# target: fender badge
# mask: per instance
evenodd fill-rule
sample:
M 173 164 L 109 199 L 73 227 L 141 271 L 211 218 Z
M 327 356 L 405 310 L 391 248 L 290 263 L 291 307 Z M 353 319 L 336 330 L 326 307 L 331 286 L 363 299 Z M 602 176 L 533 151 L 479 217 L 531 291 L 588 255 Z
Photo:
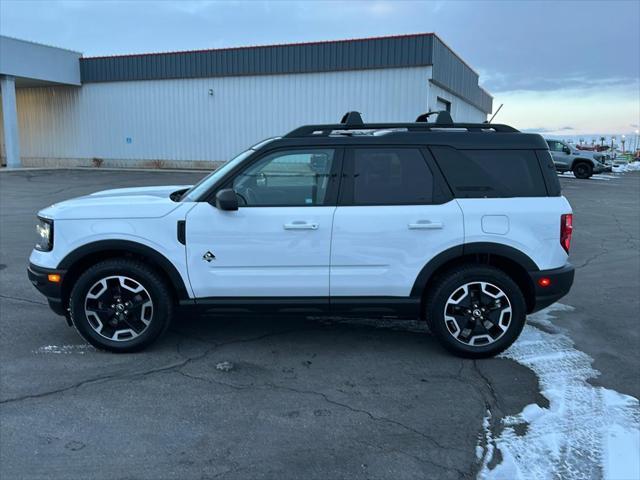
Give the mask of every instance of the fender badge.
M 202 259 L 208 262 L 212 262 L 211 261 L 216 259 L 215 255 L 209 251 L 208 251 L 203 255 Z

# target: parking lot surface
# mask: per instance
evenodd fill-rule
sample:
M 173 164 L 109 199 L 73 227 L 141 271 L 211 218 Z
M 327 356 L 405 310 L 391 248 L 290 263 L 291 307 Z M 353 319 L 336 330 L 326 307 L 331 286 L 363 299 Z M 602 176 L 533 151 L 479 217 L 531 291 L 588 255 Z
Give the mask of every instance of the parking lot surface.
M 178 317 L 162 340 L 141 354 L 115 355 L 92 350 L 61 318 L 52 313 L 26 277 L 27 260 L 33 244 L 35 211 L 57 201 L 104 189 L 140 185 L 185 184 L 197 181 L 203 173 L 182 173 L 84 170 L 0 171 L 0 478 L 142 478 L 261 478 L 268 479 L 313 478 L 395 479 L 412 478 L 475 478 L 484 463 L 476 448 L 483 434 L 483 421 L 488 418 L 497 435 L 501 418 L 521 412 L 529 404 L 548 406 L 534 371 L 506 357 L 479 361 L 462 360 L 444 352 L 420 322 L 384 322 L 299 319 L 223 319 Z M 640 396 L 640 335 L 638 327 L 640 279 L 640 174 L 605 175 L 588 181 L 562 178 L 563 191 L 575 210 L 575 232 L 571 260 L 577 268 L 576 284 L 562 303 L 574 307 L 554 314 L 578 349 L 593 358 L 600 376 L 590 382 L 636 397 Z M 491 462 L 500 463 L 498 452 Z

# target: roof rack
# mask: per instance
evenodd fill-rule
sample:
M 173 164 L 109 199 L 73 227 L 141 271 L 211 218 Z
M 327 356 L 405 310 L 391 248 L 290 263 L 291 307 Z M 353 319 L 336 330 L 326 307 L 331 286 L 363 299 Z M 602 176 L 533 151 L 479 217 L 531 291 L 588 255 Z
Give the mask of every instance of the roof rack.
M 434 124 L 416 123 L 374 123 L 368 124 L 364 123 L 360 125 L 331 124 L 317 125 L 308 125 L 297 128 L 285 135 L 284 138 L 304 137 L 313 136 L 328 136 L 335 132 L 345 132 L 363 130 L 374 130 L 405 129 L 410 132 L 426 132 L 459 129 L 465 129 L 470 132 L 482 132 L 491 131 L 501 133 L 514 133 L 520 131 L 510 126 L 501 124 L 473 123 Z
M 402 129 L 411 132 L 426 132 L 448 130 L 465 129 L 470 132 L 484 132 L 491 131 L 501 133 L 509 133 L 520 132 L 511 126 L 502 124 L 478 123 L 454 123 L 448 111 L 442 111 L 420 115 L 415 123 L 364 123 L 359 112 L 352 111 L 346 113 L 342 118 L 340 124 L 305 125 L 295 129 L 284 136 L 284 138 L 289 138 L 315 136 L 328 136 L 332 134 L 352 135 L 356 131 Z M 438 115 L 436 123 L 426 123 L 428 116 L 437 113 Z

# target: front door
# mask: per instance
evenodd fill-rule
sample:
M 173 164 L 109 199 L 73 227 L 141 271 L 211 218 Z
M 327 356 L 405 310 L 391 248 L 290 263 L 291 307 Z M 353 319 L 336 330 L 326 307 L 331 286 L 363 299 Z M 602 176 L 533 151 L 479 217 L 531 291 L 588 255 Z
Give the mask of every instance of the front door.
M 222 211 L 205 202 L 198 203 L 187 215 L 186 224 L 187 260 L 191 285 L 197 298 L 220 297 L 328 297 L 331 231 L 337 192 L 337 172 L 340 167 L 338 151 L 328 148 L 306 148 L 268 153 L 249 164 L 223 186 L 235 189 L 241 204 L 237 211 Z
M 565 171 L 570 169 L 570 162 L 571 156 L 567 152 L 568 147 L 561 142 L 552 140 L 547 142 L 555 165 L 558 170 Z

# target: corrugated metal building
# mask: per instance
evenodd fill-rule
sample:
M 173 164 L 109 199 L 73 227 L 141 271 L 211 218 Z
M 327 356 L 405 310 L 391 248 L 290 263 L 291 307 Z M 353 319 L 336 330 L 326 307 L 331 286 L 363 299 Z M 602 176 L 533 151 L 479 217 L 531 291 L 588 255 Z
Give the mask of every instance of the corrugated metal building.
M 430 110 L 449 109 L 455 121 L 482 122 L 492 110 L 492 97 L 478 85 L 478 75 L 433 33 L 402 36 L 296 44 L 106 57 L 79 58 L 81 86 L 48 85 L 38 86 L 16 84 L 16 99 L 22 164 L 30 166 L 71 165 L 198 167 L 226 160 L 239 151 L 264 138 L 282 134 L 304 123 L 334 123 L 348 110 L 361 111 L 365 121 L 412 121 L 420 114 Z

